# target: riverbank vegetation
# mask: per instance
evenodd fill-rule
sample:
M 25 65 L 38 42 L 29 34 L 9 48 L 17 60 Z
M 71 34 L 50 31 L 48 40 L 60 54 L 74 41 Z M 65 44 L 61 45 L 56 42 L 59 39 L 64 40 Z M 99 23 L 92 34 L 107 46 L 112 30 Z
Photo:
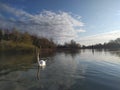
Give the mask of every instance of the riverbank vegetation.
M 37 48 L 41 48 L 41 50 L 46 51 L 52 51 L 57 49 L 58 50 L 71 50 L 86 49 L 116 49 L 120 48 L 120 38 L 115 39 L 117 40 L 112 40 L 107 43 L 101 44 L 101 43 L 93 45 L 86 46 L 84 45 L 82 46 L 74 41 L 74 40 L 69 41 L 71 42 L 65 42 L 63 45 L 54 43 L 55 42 L 51 39 L 48 39 L 44 37 L 40 37 L 36 35 L 33 35 L 27 32 L 21 32 L 15 28 L 11 29 L 0 29 L 0 51 L 8 51 L 12 52 L 11 51 L 15 52 L 18 51 L 22 51 L 26 52 L 27 51 L 31 52 L 35 52 L 36 48 L 37 46 Z
M 6 29 L 0 29 L 0 51 L 35 51 L 35 49 L 36 47 L 48 50 L 49 49 L 53 49 L 57 46 L 56 45 L 51 38 L 50 40 L 48 39 L 43 37 L 39 37 L 36 35 L 31 35 L 30 33 L 26 32 L 21 32 L 18 30 L 14 28 L 10 30 Z
M 93 45 L 85 46 L 83 44 L 82 48 L 85 49 L 120 49 L 120 38 L 118 38 L 114 40 L 111 40 L 107 43 L 101 44 L 101 43 Z
M 80 47 L 82 46 L 78 43 L 77 43 L 73 40 L 71 40 L 71 41 L 67 43 L 66 41 L 63 45 L 58 44 L 60 45 L 57 45 L 57 48 L 60 49 L 72 49 L 73 50 L 82 48 Z

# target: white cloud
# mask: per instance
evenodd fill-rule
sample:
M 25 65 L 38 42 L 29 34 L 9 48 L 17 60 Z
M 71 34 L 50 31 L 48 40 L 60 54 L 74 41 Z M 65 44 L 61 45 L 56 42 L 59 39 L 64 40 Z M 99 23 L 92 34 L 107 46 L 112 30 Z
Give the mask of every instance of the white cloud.
M 84 37 L 79 39 L 78 42 L 84 45 L 93 45 L 94 44 L 108 42 L 109 40 L 113 40 L 117 38 L 120 38 L 120 30 L 114 30 L 114 31 L 103 33 L 95 35 Z
M 28 16 L 26 17 L 30 16 L 28 17 L 32 16 L 28 13 L 22 10 L 16 9 L 5 4 L 1 3 L 0 2 L 0 6 L 1 10 L 6 11 L 13 14 L 17 16 Z
M 76 39 L 74 38 L 78 37 L 78 32 L 81 33 L 79 32 L 84 32 L 86 31 L 81 29 L 84 25 L 84 23 L 79 20 L 81 18 L 81 17 L 77 15 L 76 17 L 79 18 L 79 19 L 77 19 L 73 18 L 72 14 L 71 14 L 67 12 L 58 11 L 60 12 L 46 11 L 45 9 L 44 11 L 39 13 L 40 14 L 35 14 L 33 15 L 29 13 L 22 10 L 16 9 L 7 5 L 3 4 L 0 4 L 0 7 L 5 11 L 10 13 L 19 18 L 19 20 L 17 21 L 13 20 L 13 16 L 12 18 L 12 22 L 3 20 L 0 21 L 0 27 L 12 27 L 12 26 L 22 30 L 26 30 L 31 33 L 36 34 L 40 36 L 46 37 L 48 38 L 52 38 L 57 41 L 62 43 L 63 42 L 68 41 L 72 39 Z M 76 29 L 75 27 L 80 27 Z
M 85 31 L 86 30 L 80 29 L 76 31 L 79 33 L 83 32 L 87 32 Z

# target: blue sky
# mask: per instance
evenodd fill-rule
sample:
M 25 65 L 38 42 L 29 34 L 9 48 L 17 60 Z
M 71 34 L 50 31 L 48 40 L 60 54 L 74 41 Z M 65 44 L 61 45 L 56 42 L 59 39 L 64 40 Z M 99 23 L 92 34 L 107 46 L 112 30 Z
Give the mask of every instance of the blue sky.
M 87 45 L 90 44 L 101 43 L 106 42 L 112 39 L 116 39 L 116 38 L 120 37 L 120 4 L 119 6 L 120 0 L 0 0 L 0 27 L 4 28 L 8 27 L 9 28 L 15 27 L 19 29 L 20 30 L 24 30 L 37 35 L 42 36 L 49 38 L 53 38 L 56 42 L 63 43 L 69 41 L 73 39 L 77 42 Z

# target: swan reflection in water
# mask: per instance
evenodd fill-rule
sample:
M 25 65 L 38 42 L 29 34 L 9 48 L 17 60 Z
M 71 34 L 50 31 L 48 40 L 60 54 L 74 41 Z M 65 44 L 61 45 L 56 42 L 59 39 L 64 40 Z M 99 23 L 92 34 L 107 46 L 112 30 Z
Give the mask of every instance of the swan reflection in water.
M 41 60 L 39 56 L 39 54 L 38 52 L 37 59 L 38 64 L 37 77 L 38 81 L 40 78 L 40 69 L 44 70 L 46 66 L 46 61 L 48 60 Z
M 45 68 L 45 66 L 39 66 L 38 64 L 37 73 L 37 80 L 41 79 L 40 78 L 40 70 L 44 70 Z

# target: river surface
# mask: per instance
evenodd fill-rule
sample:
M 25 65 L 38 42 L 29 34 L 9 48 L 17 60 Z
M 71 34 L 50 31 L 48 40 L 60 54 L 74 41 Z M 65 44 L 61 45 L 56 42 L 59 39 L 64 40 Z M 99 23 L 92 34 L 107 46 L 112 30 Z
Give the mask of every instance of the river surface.
M 34 54 L 24 54 L 4 53 L 0 53 L 0 90 L 120 90 L 120 50 L 80 50 L 78 51 L 64 51 L 66 52 L 61 51 L 52 53 L 42 53 L 41 55 L 41 59 L 47 59 L 46 66 L 47 67 L 39 67 L 36 59 L 36 55 Z

